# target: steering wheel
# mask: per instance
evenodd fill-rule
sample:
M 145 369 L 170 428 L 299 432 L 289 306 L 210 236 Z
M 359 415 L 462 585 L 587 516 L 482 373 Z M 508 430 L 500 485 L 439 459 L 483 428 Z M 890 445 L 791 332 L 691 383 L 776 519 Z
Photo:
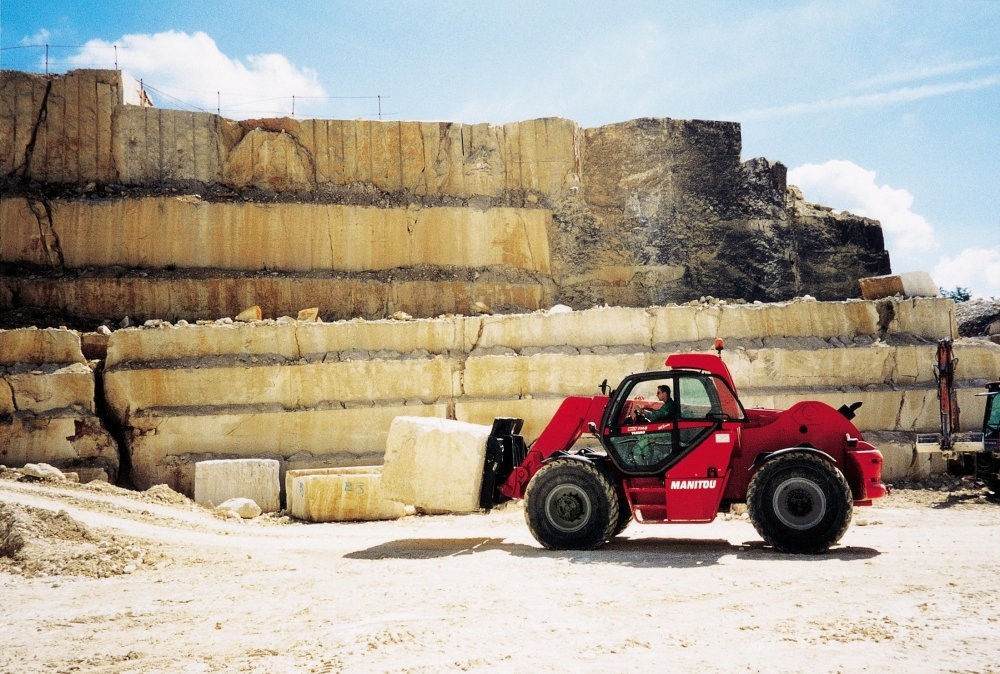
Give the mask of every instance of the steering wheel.
M 632 419 L 637 423 L 649 423 L 649 419 L 644 415 L 642 409 L 635 409 L 632 413 Z

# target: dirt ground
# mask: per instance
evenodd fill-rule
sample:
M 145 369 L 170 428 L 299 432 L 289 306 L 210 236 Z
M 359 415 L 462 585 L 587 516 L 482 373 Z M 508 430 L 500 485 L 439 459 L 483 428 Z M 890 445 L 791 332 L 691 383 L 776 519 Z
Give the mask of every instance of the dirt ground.
M 632 526 L 618 540 L 594 552 L 552 552 L 541 549 L 530 536 L 517 505 L 486 515 L 409 517 L 399 521 L 349 524 L 304 524 L 275 515 L 245 522 L 224 519 L 165 489 L 136 494 L 109 486 L 0 480 L 0 545 L 21 550 L 0 558 L 0 672 L 306 672 L 577 671 L 630 672 L 653 667 L 673 671 L 902 671 L 999 672 L 1000 606 L 1000 505 L 984 500 L 975 486 L 946 480 L 897 491 L 879 507 L 856 509 L 854 522 L 841 544 L 822 557 L 788 556 L 766 549 L 747 519 L 727 517 L 710 525 Z

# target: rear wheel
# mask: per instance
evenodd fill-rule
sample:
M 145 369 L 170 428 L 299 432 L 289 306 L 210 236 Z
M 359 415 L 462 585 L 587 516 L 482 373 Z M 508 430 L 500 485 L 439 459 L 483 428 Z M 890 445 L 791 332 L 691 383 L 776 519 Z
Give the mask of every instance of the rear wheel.
M 619 521 L 619 502 L 613 486 L 593 465 L 579 460 L 564 459 L 552 462 L 537 472 L 529 483 L 525 493 L 525 519 L 532 534 L 541 545 L 550 549 L 596 549 L 614 535 L 615 528 Z
M 791 453 L 766 462 L 753 476 L 748 489 L 747 500 L 749 516 L 755 528 L 765 541 L 779 551 L 802 554 L 818 554 L 824 552 L 844 535 L 850 523 L 853 509 L 850 488 L 839 470 L 815 455 L 804 453 Z

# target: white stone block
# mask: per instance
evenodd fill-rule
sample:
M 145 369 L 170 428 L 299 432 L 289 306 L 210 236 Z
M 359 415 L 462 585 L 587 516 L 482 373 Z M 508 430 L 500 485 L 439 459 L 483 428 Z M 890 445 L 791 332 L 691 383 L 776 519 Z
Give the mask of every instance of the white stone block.
M 240 459 L 238 460 L 215 460 L 198 462 L 195 467 L 195 502 L 202 504 L 206 502 L 221 503 L 233 498 L 250 498 L 265 512 L 274 512 L 280 509 L 279 492 L 279 461 L 271 459 Z
M 486 443 L 491 427 L 440 418 L 397 417 L 393 421 L 388 434 L 382 477 L 382 488 L 386 498 L 408 504 L 427 512 L 472 512 L 478 510 Z

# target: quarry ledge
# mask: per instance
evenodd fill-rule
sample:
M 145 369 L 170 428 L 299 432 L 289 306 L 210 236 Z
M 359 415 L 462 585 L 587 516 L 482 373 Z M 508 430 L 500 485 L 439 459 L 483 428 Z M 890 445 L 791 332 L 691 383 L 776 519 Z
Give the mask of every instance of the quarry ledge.
M 75 183 L 41 183 L 8 176 L 0 179 L 0 199 L 22 198 L 33 201 L 77 201 L 92 204 L 160 197 L 173 197 L 220 204 L 302 204 L 364 206 L 383 208 L 420 208 L 455 207 L 482 210 L 495 208 L 552 209 L 552 202 L 542 191 L 531 189 L 504 189 L 497 195 L 458 196 L 443 194 L 419 194 L 409 190 L 386 191 L 371 183 L 357 182 L 344 185 L 319 184 L 312 191 L 276 191 L 250 187 L 233 187 L 217 183 L 205 183 L 191 180 L 163 181 L 148 185 L 128 185 L 92 182 L 82 185 Z
M 136 360 L 121 361 L 104 368 L 105 375 L 120 371 L 145 370 L 212 369 L 310 366 L 323 364 L 380 361 L 410 361 L 446 358 L 460 363 L 468 359 L 496 357 L 515 357 L 526 358 L 549 355 L 571 356 L 594 355 L 601 356 L 688 353 L 713 353 L 714 340 L 705 339 L 692 342 L 678 342 L 655 344 L 651 347 L 642 344 L 600 345 L 589 347 L 577 347 L 566 345 L 541 347 L 527 346 L 516 349 L 500 345 L 474 349 L 468 352 L 455 349 L 432 351 L 424 348 L 407 351 L 356 348 L 334 351 L 307 353 L 297 357 L 291 357 L 276 353 L 251 351 L 144 361 Z M 862 335 L 846 342 L 835 337 L 825 341 L 819 338 L 769 338 L 731 339 L 726 342 L 726 351 L 746 351 L 752 360 L 760 356 L 758 352 L 783 351 L 814 351 L 826 349 L 852 349 L 869 347 L 934 346 L 932 341 L 911 334 L 892 334 L 881 338 Z M 11 374 L 21 373 L 34 366 L 26 365 L 11 369 Z M 58 368 L 53 365 L 45 365 L 46 373 L 55 372 Z M 209 326 L 193 326 L 197 329 Z

